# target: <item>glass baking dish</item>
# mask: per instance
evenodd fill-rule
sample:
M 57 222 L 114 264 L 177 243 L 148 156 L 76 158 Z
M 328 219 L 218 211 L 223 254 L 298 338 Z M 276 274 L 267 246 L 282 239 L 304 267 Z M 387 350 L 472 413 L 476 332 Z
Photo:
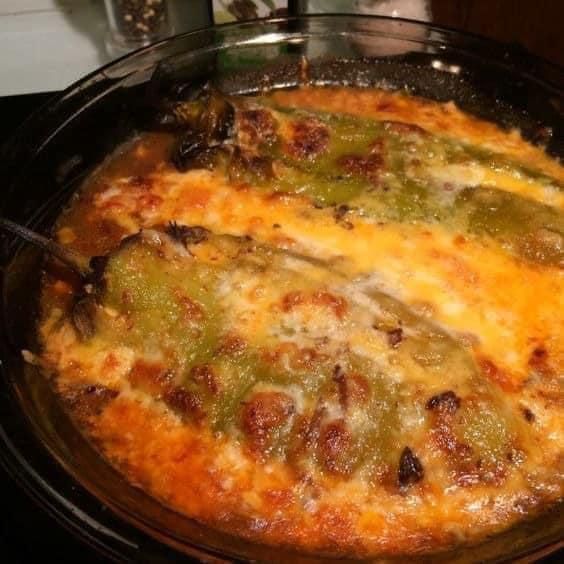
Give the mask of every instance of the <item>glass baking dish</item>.
M 401 90 L 439 101 L 454 100 L 460 108 L 508 128 L 518 127 L 531 142 L 548 142 L 547 150 L 558 158 L 564 156 L 563 74 L 560 68 L 492 41 L 423 23 L 378 17 L 327 15 L 257 21 L 214 27 L 174 37 L 134 53 L 86 77 L 39 110 L 2 149 L 3 186 L 2 215 L 46 233 L 60 211 L 81 182 L 115 147 L 145 126 L 148 106 L 169 92 L 195 87 L 209 80 L 228 93 L 246 93 L 294 86 L 306 80 L 316 85 L 343 84 Z M 8 237 L 3 246 L 1 367 L 0 372 L 0 462 L 38 503 L 95 550 L 115 560 L 169 561 L 182 554 L 209 562 L 248 560 L 275 562 L 318 562 L 320 558 L 253 544 L 211 529 L 170 510 L 126 482 L 93 448 L 72 424 L 51 391 L 47 378 L 21 358 L 21 348 L 34 349 L 34 326 L 41 261 L 40 253 Z M 479 545 L 432 555 L 433 562 L 499 561 L 520 558 L 531 560 L 563 547 L 564 511 L 561 505 Z M 302 72 L 307 58 L 307 76 Z

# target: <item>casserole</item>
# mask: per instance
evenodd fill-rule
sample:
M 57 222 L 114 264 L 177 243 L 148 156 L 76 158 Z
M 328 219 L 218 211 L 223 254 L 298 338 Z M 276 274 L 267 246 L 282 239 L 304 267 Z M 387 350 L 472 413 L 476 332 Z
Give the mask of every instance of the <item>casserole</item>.
M 29 224 L 36 226 L 49 224 L 80 178 L 135 129 L 143 127 L 147 101 L 182 83 L 200 81 L 216 71 L 215 79 L 227 92 L 250 93 L 258 89 L 288 86 L 300 81 L 301 46 L 324 48 L 353 59 L 309 60 L 309 79 L 317 84 L 344 83 L 383 86 L 393 89 L 407 85 L 410 92 L 440 101 L 456 100 L 461 108 L 502 125 L 519 127 L 526 137 L 540 136 L 547 123 L 554 129 L 547 150 L 558 155 L 561 126 L 558 88 L 521 75 L 517 90 L 504 91 L 510 80 L 500 80 L 499 73 L 512 77 L 516 72 L 511 64 L 489 62 L 485 66 L 476 54 L 481 42 L 472 38 L 462 39 L 452 33 L 403 21 L 405 35 L 394 30 L 394 57 L 375 60 L 354 59 L 355 41 L 375 36 L 386 43 L 385 19 L 321 17 L 244 24 L 190 34 L 150 48 L 107 68 L 102 75 L 94 75 L 49 108 L 19 134 L 21 139 L 37 134 L 38 146 L 18 146 L 17 139 L 7 150 L 13 181 L 5 213 L 17 218 L 13 212 L 22 189 L 33 184 L 43 189 L 27 204 L 32 208 L 48 192 L 53 192 Z M 189 551 L 191 543 L 232 555 L 269 559 L 269 550 L 209 530 L 171 513 L 136 490 L 129 488 L 89 447 L 71 426 L 56 401 L 49 401 L 49 387 L 28 366 L 24 367 L 13 349 L 4 362 L 12 387 L 40 438 L 67 469 L 110 507 L 154 536 Z M 10 264 L 4 288 L 8 338 L 16 349 L 24 347 L 34 313 L 23 308 L 34 303 L 17 292 L 29 292 L 30 284 L 22 285 L 20 276 L 32 281 L 34 252 L 21 250 Z M 561 513 L 557 510 L 543 518 L 538 541 L 533 534 L 525 538 L 516 530 L 483 546 L 485 558 L 503 553 L 502 538 L 521 538 L 528 547 L 516 543 L 517 552 L 559 537 Z M 458 39 L 452 55 L 437 57 L 446 37 Z M 407 54 L 397 55 L 398 42 L 406 45 Z M 221 46 L 215 46 L 216 34 L 222 34 Z M 521 100 L 510 97 L 509 92 L 527 97 Z M 18 169 L 17 162 L 26 163 L 25 169 Z M 257 57 L 263 58 L 257 70 Z M 443 556 L 452 560 L 455 554 Z M 476 72 L 481 80 L 475 83 Z

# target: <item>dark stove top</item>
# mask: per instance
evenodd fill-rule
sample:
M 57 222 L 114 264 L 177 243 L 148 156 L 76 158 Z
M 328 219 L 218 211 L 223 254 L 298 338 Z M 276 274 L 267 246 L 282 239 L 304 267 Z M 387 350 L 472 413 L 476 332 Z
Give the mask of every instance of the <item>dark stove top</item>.
M 0 560 L 8 564 L 32 563 L 45 560 L 64 563 L 69 562 L 79 562 L 83 564 L 98 563 L 103 561 L 100 557 L 89 552 L 83 543 L 75 538 L 61 525 L 40 508 L 0 467 Z M 55 93 L 39 93 L 19 96 L 0 97 L 0 118 L 2 125 L 0 132 L 0 145 L 4 143 L 21 123 L 32 113 L 52 97 Z
M 7 564 L 25 564 L 46 561 L 65 563 L 69 562 L 87 564 L 104 562 L 104 559 L 89 551 L 87 547 L 68 532 L 45 512 L 41 509 L 0 469 L 0 498 L 1 502 L 0 519 L 0 559 Z
M 14 96 L 10 96 L 0 97 L 0 117 L 2 124 L 2 128 L 0 131 L 0 146 L 4 143 L 21 123 L 32 113 L 40 107 L 57 93 L 42 93 Z

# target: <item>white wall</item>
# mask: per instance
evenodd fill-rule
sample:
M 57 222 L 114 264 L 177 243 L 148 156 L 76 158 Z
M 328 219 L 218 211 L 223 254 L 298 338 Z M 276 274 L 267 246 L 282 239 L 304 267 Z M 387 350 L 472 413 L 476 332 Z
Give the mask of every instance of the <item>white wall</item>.
M 59 90 L 68 86 L 83 76 L 109 61 L 104 45 L 106 22 L 103 0 L 0 0 L 0 96 L 35 92 Z M 169 0 L 172 4 L 174 24 L 177 31 L 196 29 L 206 24 L 206 0 Z

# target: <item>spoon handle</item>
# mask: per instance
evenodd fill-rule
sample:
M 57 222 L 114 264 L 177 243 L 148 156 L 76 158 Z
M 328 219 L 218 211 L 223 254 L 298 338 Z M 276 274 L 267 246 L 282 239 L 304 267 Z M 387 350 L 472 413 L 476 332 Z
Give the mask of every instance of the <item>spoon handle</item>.
M 59 244 L 52 240 L 10 220 L 0 217 L 0 230 L 7 231 L 18 236 L 57 258 L 83 278 L 87 278 L 91 273 L 91 269 L 89 265 L 90 259 L 79 253 L 64 246 Z

